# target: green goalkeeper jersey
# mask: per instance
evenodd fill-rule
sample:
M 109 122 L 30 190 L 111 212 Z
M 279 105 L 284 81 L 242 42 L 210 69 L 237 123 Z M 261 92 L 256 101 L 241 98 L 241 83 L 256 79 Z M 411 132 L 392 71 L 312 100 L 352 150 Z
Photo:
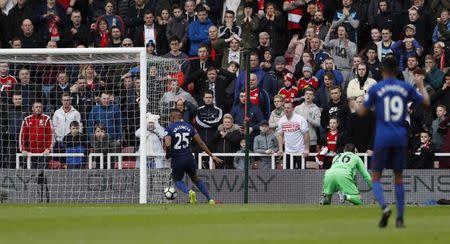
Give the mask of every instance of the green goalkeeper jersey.
M 363 162 L 360 157 L 353 153 L 349 152 L 344 152 L 337 155 L 333 158 L 332 165 L 330 169 L 330 170 L 337 169 L 343 170 L 347 175 L 353 179 L 355 179 L 355 175 L 357 169 L 358 170 L 369 187 L 371 187 L 371 177 L 366 168 Z

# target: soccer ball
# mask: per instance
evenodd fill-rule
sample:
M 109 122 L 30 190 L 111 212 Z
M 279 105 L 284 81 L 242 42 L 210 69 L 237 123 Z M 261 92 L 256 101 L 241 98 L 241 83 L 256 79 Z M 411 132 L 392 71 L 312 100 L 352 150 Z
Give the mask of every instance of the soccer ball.
M 172 187 L 166 187 L 163 192 L 165 197 L 166 197 L 166 199 L 170 200 L 174 200 L 177 196 L 178 193 L 177 192 L 176 188 Z

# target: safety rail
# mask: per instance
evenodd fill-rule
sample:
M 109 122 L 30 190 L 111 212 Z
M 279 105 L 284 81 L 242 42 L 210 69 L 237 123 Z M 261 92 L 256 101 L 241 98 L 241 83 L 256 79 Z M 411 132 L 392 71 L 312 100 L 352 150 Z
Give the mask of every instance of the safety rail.
M 20 169 L 20 158 L 23 157 L 27 157 L 26 163 L 27 169 L 31 169 L 31 158 L 34 157 L 85 157 L 86 155 L 82 153 L 50 153 L 46 154 L 42 153 L 29 153 L 26 155 L 22 153 L 16 153 L 15 167 L 16 169 Z M 90 153 L 88 156 L 88 168 L 92 170 L 93 161 L 93 157 L 99 157 L 100 159 L 100 168 L 103 169 L 104 155 L 101 153 Z
M 275 157 L 279 156 L 276 154 L 271 154 L 253 153 L 249 153 L 249 156 L 252 157 L 271 157 L 271 165 L 272 169 L 275 169 Z M 245 153 L 213 153 L 214 156 L 222 157 L 226 157 L 245 156 Z M 207 156 L 209 155 L 203 152 L 198 154 L 198 169 L 202 169 L 202 164 L 203 160 L 201 159 L 205 156 Z M 213 161 L 211 157 L 209 157 L 209 169 L 214 169 L 215 167 Z

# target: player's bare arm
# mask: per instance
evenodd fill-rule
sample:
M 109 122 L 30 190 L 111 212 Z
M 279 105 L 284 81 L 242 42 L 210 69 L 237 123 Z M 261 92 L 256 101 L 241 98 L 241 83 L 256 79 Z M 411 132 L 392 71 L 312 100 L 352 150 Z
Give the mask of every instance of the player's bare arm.
M 215 162 L 219 163 L 219 164 L 223 162 L 223 160 L 219 158 L 218 157 L 213 155 L 207 146 L 198 134 L 195 134 L 193 137 L 194 140 L 200 148 L 210 156 Z
M 166 157 L 167 159 L 170 158 L 171 150 L 171 146 L 172 142 L 171 141 L 171 137 L 169 136 L 165 136 L 164 139 L 164 146 L 166 153 Z

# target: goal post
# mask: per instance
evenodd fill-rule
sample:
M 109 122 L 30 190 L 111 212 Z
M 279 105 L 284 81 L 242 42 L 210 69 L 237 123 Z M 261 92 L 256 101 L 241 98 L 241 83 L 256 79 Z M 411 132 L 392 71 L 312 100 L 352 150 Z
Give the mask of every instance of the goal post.
M 121 76 L 129 72 L 134 68 L 135 75 L 140 74 L 138 76 L 140 85 L 139 90 L 139 102 L 138 111 L 133 111 L 135 115 L 139 117 L 139 123 L 135 124 L 140 128 L 147 128 L 147 120 L 146 120 L 148 96 L 147 85 L 147 65 L 148 61 L 145 48 L 58 48 L 56 49 L 0 49 L 0 64 L 7 67 L 4 69 L 0 68 L 0 72 L 6 70 L 6 73 L 2 73 L 2 82 L 1 86 L 2 90 L 2 99 L 7 102 L 3 104 L 5 108 L 11 105 L 10 102 L 15 93 L 15 86 L 21 82 L 19 75 L 20 70 L 26 67 L 32 80 L 40 80 L 39 85 L 50 84 L 54 87 L 59 78 L 57 77 L 60 71 L 69 69 L 76 70 L 76 75 L 67 74 L 69 81 L 69 86 L 72 86 L 74 79 L 87 78 L 82 75 L 81 67 L 84 65 L 105 66 L 108 70 L 93 70 L 104 75 L 105 81 L 96 78 L 96 82 L 100 82 L 101 86 L 117 88 L 122 82 Z M 141 204 L 147 203 L 148 192 L 147 191 L 147 160 L 139 160 L 139 166 L 135 165 L 139 170 L 139 174 L 138 195 L 136 200 Z M 1 169 L 3 175 L 8 176 L 11 182 L 14 181 L 13 177 L 7 173 L 18 167 L 14 161 L 17 155 L 8 155 L 9 159 L 2 154 L 2 168 L 6 165 L 7 169 Z M 51 111 L 46 108 L 47 102 L 52 95 L 53 90 L 48 90 L 42 89 L 43 94 L 46 93 L 42 98 L 45 104 L 43 113 L 48 115 L 51 120 L 58 106 L 54 106 Z M 16 143 L 12 137 L 2 137 L 2 146 L 7 145 L 6 151 L 20 154 L 22 148 L 15 150 L 10 150 L 10 147 Z M 146 131 L 141 129 L 139 139 L 139 147 L 147 148 Z M 38 153 L 31 151 L 32 158 L 44 158 L 47 154 Z M 138 150 L 139 159 L 147 159 L 146 150 Z M 77 167 L 69 172 L 88 170 L 86 163 L 82 168 Z M 22 124 L 18 143 L 21 148 L 22 145 L 23 125 Z M 45 147 L 45 142 L 38 141 L 35 147 Z M 98 94 L 99 90 L 92 91 L 96 93 L 93 98 L 101 102 Z M 30 99 L 37 94 L 26 93 L 27 95 L 24 100 Z M 55 140 L 57 134 L 53 134 L 51 144 L 59 142 Z M 132 119 L 138 120 L 135 116 L 134 118 L 120 117 L 125 120 Z M 28 161 L 19 167 L 27 168 Z M 89 179 L 81 179 L 79 185 L 85 184 L 84 180 Z M 32 114 L 32 111 L 28 110 L 27 115 Z M 80 126 L 93 126 L 88 124 L 83 124 Z M 84 119 L 90 116 L 87 112 Z M 8 164 L 15 165 L 8 168 Z M 22 202 L 29 202 L 26 198 Z M 84 177 L 81 172 L 79 177 Z M 107 92 L 119 92 L 117 90 Z M 111 97 L 111 99 L 117 99 L 117 97 Z M 87 72 L 88 67 L 83 71 Z M 59 103 L 59 96 L 56 101 Z M 4 127 L 7 129 L 7 122 Z M 116 133 L 121 134 L 122 130 Z M 121 109 L 119 113 L 124 112 Z M 49 175 L 58 175 L 50 173 Z M 94 88 L 97 84 L 92 85 Z M 118 80 L 120 84 L 116 84 Z

